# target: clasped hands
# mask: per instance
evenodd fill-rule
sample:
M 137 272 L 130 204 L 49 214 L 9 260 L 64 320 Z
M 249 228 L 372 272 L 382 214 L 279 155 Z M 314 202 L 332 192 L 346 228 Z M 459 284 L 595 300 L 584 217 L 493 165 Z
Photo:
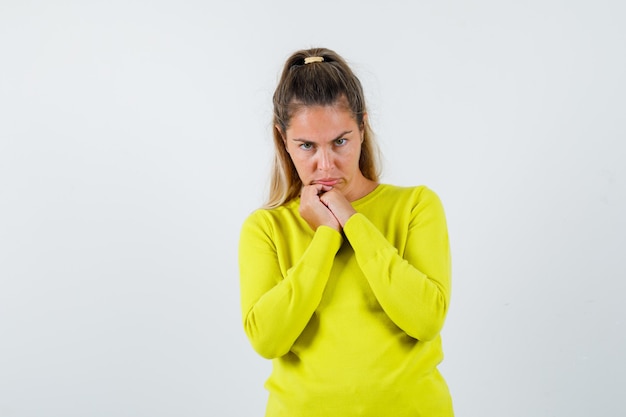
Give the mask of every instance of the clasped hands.
M 330 186 L 319 184 L 313 184 L 302 187 L 301 200 L 299 210 L 300 214 L 313 230 L 323 225 L 331 227 L 340 232 L 341 232 L 348 219 L 357 212 L 343 194 L 339 191 L 334 189 Z

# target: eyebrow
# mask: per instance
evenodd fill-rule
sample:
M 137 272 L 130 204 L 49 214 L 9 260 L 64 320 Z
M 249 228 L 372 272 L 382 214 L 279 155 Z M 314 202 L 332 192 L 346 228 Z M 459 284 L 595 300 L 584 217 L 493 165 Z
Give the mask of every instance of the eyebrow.
M 330 140 L 329 142 L 330 142 L 343 138 L 344 136 L 353 132 L 352 130 L 348 130 L 350 131 L 345 131 L 333 139 Z M 305 142 L 309 143 L 309 142 L 313 143 L 315 141 L 313 141 L 306 139 L 297 138 L 293 138 L 292 141 L 301 142 Z

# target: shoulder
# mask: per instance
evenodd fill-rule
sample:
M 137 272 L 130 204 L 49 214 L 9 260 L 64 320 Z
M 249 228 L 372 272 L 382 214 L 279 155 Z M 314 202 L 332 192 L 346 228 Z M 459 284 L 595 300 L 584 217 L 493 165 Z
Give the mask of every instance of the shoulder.
M 437 216 L 445 217 L 443 206 L 438 194 L 426 185 L 410 186 L 382 185 L 379 201 L 382 203 L 376 205 L 385 206 L 388 212 L 400 211 L 409 214 L 411 218 Z
M 409 200 L 416 203 L 434 201 L 440 201 L 437 193 L 425 185 L 409 186 L 401 186 L 389 184 L 380 184 L 376 190 L 378 195 L 383 199 L 389 201 L 399 201 L 397 200 L 405 201 Z
M 375 190 L 360 200 L 353 203 L 355 210 L 371 215 L 384 213 L 386 217 L 401 216 L 405 216 L 414 217 L 420 213 L 429 212 L 441 212 L 442 208 L 440 200 L 437 194 L 425 185 L 411 186 L 401 186 L 389 184 L 380 184 Z
M 297 219 L 298 213 L 298 207 L 299 203 L 294 199 L 281 206 L 274 208 L 259 208 L 255 210 L 247 216 L 243 223 L 243 229 L 258 228 L 267 230 L 275 228 L 276 225 L 280 223 L 288 223 L 290 220 Z

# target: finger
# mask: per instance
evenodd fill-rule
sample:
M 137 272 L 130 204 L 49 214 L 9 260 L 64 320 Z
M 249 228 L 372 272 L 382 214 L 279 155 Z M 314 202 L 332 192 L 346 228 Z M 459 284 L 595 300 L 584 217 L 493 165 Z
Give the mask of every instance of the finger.
M 326 193 L 327 192 L 333 189 L 333 187 L 331 186 L 319 184 L 321 187 L 318 192 L 320 194 Z
M 306 185 L 302 187 L 302 192 L 318 193 L 322 188 L 324 186 L 320 184 L 312 184 L 310 185 Z

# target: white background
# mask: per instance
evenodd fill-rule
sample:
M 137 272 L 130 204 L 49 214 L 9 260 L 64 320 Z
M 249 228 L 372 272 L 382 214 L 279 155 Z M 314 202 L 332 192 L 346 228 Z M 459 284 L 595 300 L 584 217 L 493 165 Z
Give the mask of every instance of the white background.
M 619 0 L 569 1 L 314 1 L 46 1 L 0 0 L 0 417 L 171 416 L 262 416 L 266 398 L 263 384 L 271 365 L 255 354 L 244 336 L 239 308 L 237 245 L 241 221 L 264 200 L 271 157 L 271 96 L 284 60 L 296 49 L 324 45 L 345 56 L 365 84 L 372 122 L 385 157 L 383 182 L 405 185 L 427 184 L 441 196 L 447 212 L 453 252 L 453 302 L 444 333 L 445 362 L 440 366 L 450 385 L 458 416 L 611 416 L 623 413 L 626 382 L 624 295 L 626 240 L 626 123 L 626 5 Z

